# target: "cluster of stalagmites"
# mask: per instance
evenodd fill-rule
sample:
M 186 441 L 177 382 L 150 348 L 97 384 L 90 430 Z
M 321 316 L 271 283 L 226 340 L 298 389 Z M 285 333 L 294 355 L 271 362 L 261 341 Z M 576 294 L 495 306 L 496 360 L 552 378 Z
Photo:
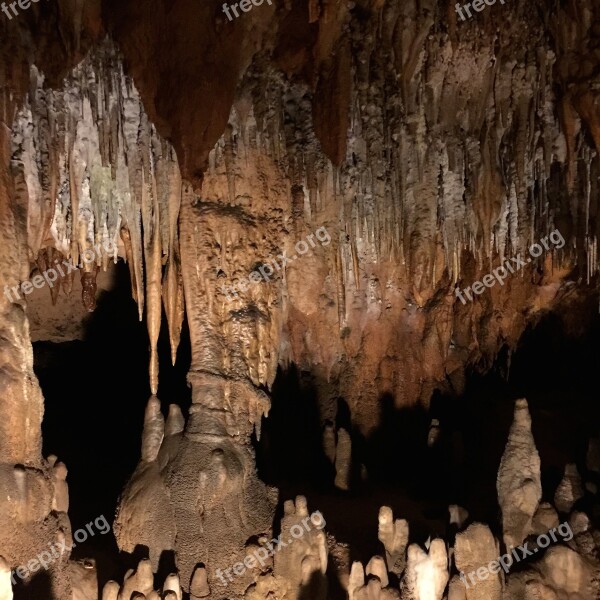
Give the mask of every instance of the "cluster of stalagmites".
M 381 553 L 364 564 L 354 561 L 348 574 L 337 573 L 347 590 L 349 600 L 379 600 L 396 598 L 402 600 L 596 600 L 600 595 L 600 532 L 591 525 L 597 514 L 588 515 L 581 506 L 587 494 L 588 505 L 599 511 L 595 478 L 600 472 L 596 438 L 591 441 L 586 467 L 589 481 L 583 482 L 575 465 L 567 465 L 563 479 L 555 492 L 554 505 L 542 501 L 540 461 L 531 430 L 531 420 L 526 400 L 517 400 L 514 419 L 498 473 L 497 488 L 502 517 L 502 539 L 497 539 L 488 525 L 469 521 L 467 510 L 455 505 L 449 506 L 449 524 L 456 533 L 452 545 L 438 538 L 426 542 L 424 546 L 410 542 L 408 521 L 394 517 L 392 509 L 385 506 L 380 509 L 378 531 Z M 248 538 L 247 542 L 234 553 L 218 555 L 219 564 L 209 564 L 213 556 L 186 557 L 185 562 L 195 567 L 168 576 L 159 590 L 155 589 L 156 558 L 141 560 L 137 568 L 128 572 L 122 585 L 110 580 L 104 587 L 101 600 L 161 599 L 182 600 L 184 592 L 193 600 L 204 598 L 215 600 L 326 600 L 328 596 L 328 556 L 335 556 L 343 545 L 324 533 L 324 518 L 320 527 L 305 527 L 301 536 L 296 534 L 303 523 L 310 525 L 307 501 L 301 496 L 285 503 L 279 538 L 288 544 L 280 548 L 274 543 L 265 558 L 247 569 L 240 587 L 223 575 L 226 569 L 262 548 L 266 556 L 269 539 L 275 535 L 268 529 Z M 165 444 L 173 450 L 174 443 L 170 436 L 183 434 L 184 421 L 177 409 L 172 408 L 166 426 L 161 420 L 159 406 L 154 398 L 147 409 L 143 447 L 143 462 L 152 463 L 164 449 Z M 7 567 L 0 578 L 0 600 L 11 598 Z M 223 503 L 231 491 L 213 489 Z M 74 589 L 74 600 L 88 599 L 80 590 Z M 214 505 L 196 509 L 216 513 Z M 527 547 L 529 555 L 524 554 L 518 547 Z M 206 512 L 195 518 L 207 519 Z M 176 556 L 179 563 L 181 548 Z

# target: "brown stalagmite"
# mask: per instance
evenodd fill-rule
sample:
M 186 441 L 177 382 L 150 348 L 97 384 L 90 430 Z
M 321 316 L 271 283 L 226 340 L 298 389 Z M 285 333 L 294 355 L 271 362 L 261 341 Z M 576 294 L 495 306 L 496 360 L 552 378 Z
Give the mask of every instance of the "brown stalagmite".
M 518 399 L 515 403 L 514 418 L 511 426 L 507 443 L 500 464 L 497 479 L 498 500 L 502 513 L 502 521 L 504 541 L 506 545 L 518 546 L 532 531 L 532 522 L 540 501 L 542 493 L 540 467 L 540 459 L 531 430 L 531 418 L 526 399 Z

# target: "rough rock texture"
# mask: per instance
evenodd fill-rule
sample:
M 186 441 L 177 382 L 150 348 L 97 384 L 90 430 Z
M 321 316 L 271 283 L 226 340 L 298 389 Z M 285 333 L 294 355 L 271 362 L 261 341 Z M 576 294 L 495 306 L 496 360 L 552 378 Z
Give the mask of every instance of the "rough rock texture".
M 203 567 L 197 567 L 193 574 L 190 586 L 190 594 L 191 600 L 198 600 L 210 596 L 210 587 L 208 583 L 206 569 Z
M 405 564 L 406 549 L 409 541 L 409 523 L 404 519 L 398 519 L 394 520 L 392 508 L 384 506 L 380 508 L 378 520 L 379 524 L 378 529 L 378 538 L 382 543 L 385 549 L 386 560 L 388 571 L 392 572 L 399 576 L 404 572 Z
M 152 567 L 157 569 L 162 552 L 175 549 L 182 587 L 188 591 L 196 564 L 202 563 L 206 566 L 209 582 L 214 581 L 216 568 L 224 569 L 244 558 L 246 540 L 255 535 L 268 532 L 272 506 L 264 486 L 256 477 L 253 455 L 247 442 L 254 421 L 269 405 L 250 385 L 218 378 L 198 377 L 193 380 L 194 400 L 184 431 L 165 436 L 155 459 L 149 462 L 142 460 L 123 494 L 114 529 L 120 548 L 131 553 L 139 543 L 149 547 Z M 236 593 L 241 595 L 252 581 L 250 574 L 235 579 L 223 597 L 233 598 Z M 222 402 L 227 407 L 232 396 L 238 400 L 231 413 L 224 410 Z M 227 523 L 227 536 L 223 536 L 223 523 Z
M 598 582 L 593 583 L 592 567 L 587 561 L 572 550 L 564 546 L 556 546 L 549 549 L 544 558 L 524 573 L 520 573 L 510 577 L 503 599 L 508 600 L 531 600 L 553 598 L 559 598 L 569 600 L 587 599 L 598 598 Z
M 129 261 L 133 296 L 146 317 L 151 353 L 149 376 L 153 395 L 158 389 L 157 339 L 164 305 L 174 359 L 185 311 L 191 338 L 193 405 L 184 430 L 177 414 L 161 435 L 160 416 L 154 406 L 143 442 L 144 456 L 124 494 L 116 530 L 125 550 L 146 543 L 154 567 L 163 551 L 177 549 L 183 589 L 188 589 L 196 561 L 206 562 L 209 584 L 215 569 L 243 553 L 249 536 L 268 531 L 272 511 L 266 488 L 256 479 L 249 435 L 269 408 L 267 396 L 278 366 L 293 362 L 346 398 L 355 424 L 366 433 L 379 423 L 379 398 L 390 393 L 396 406 L 427 405 L 436 389 L 461 394 L 467 368 L 488 369 L 502 347 L 511 351 L 528 323 L 559 303 L 565 311 L 597 273 L 600 34 L 597 2 L 573 0 L 552 4 L 539 0 L 490 7 L 476 19 L 459 23 L 451 5 L 433 0 L 293 1 L 259 7 L 231 23 L 222 15 L 220 1 L 136 2 L 125 0 L 58 0 L 36 3 L 16 19 L 0 21 L 0 115 L 0 273 L 3 285 L 14 286 L 60 258 L 81 262 L 81 295 L 85 310 L 94 309 L 98 270 L 119 257 Z M 4 485 L 0 513 L 2 556 L 13 567 L 66 531 L 54 474 L 41 455 L 42 397 L 33 373 L 29 330 L 23 303 L 0 297 L 0 477 Z M 539 466 L 524 407 L 519 407 L 497 480 L 506 543 L 518 544 L 529 533 L 540 496 Z M 514 275 L 464 305 L 454 294 L 557 229 L 562 239 Z M 411 547 L 406 593 L 437 598 L 445 575 L 431 554 Z M 284 253 L 298 258 L 276 268 L 265 281 L 244 282 L 250 273 Z M 64 559 L 51 573 L 56 595 L 68 595 Z M 300 257 L 297 243 L 320 231 L 327 234 Z M 249 594 L 280 585 L 275 577 L 264 577 Z M 311 554 L 299 577 L 322 569 Z M 250 581 L 239 577 L 232 593 L 240 597 Z M 229 531 L 221 541 L 224 517 Z
M 449 579 L 448 572 L 448 557 L 445 542 L 440 539 L 432 539 L 427 553 L 418 544 L 412 544 L 408 547 L 406 569 L 400 588 L 402 600 L 441 600 Z
M 261 354 L 287 365 L 289 360 L 334 384 L 348 401 L 357 423 L 367 430 L 377 423 L 376 403 L 383 393 L 392 393 L 398 406 L 428 401 L 436 387 L 461 393 L 465 367 L 487 368 L 504 344 L 513 349 L 528 320 L 563 297 L 560 283 L 577 259 L 586 282 L 597 270 L 596 159 L 593 151 L 599 138 L 593 86 L 598 70 L 597 5 L 568 2 L 556 8 L 535 1 L 495 7 L 469 22 L 456 22 L 456 12 L 437 2 L 360 1 L 354 5 L 301 1 L 277 7 L 265 5 L 229 23 L 217 1 L 182 0 L 175 8 L 105 0 L 103 9 L 87 0 L 75 12 L 50 6 L 35 7 L 23 26 L 45 28 L 58 20 L 63 38 L 55 43 L 66 58 L 57 70 L 56 50 L 35 59 L 54 87 L 62 84 L 58 73 L 72 66 L 105 29 L 111 32 L 123 53 L 146 114 L 159 139 L 171 139 L 178 161 L 164 151 L 156 162 L 156 187 L 164 165 L 171 195 L 167 212 L 159 193 L 160 219 L 157 225 L 152 193 L 146 194 L 143 252 L 135 231 L 131 231 L 133 258 L 143 253 L 149 272 L 146 287 L 133 260 L 135 294 L 147 296 L 151 318 L 159 309 L 155 231 L 160 230 L 162 259 L 169 258 L 162 287 L 174 346 L 182 307 L 173 223 L 178 209 L 176 163 L 181 165 L 181 177 L 228 230 L 227 203 L 239 207 L 228 217 L 246 219 L 239 206 L 246 207 L 269 241 L 239 237 L 244 247 L 228 269 L 219 267 L 219 248 L 210 248 L 205 282 L 231 285 L 237 273 L 247 276 L 254 264 L 323 225 L 329 227 L 333 242 L 313 258 L 306 256 L 284 269 L 280 320 L 285 326 L 281 338 L 260 341 Z M 465 289 L 505 258 L 522 252 L 557 227 L 565 238 L 564 246 L 549 249 L 522 271 L 464 306 L 454 295 L 454 284 Z M 35 208 L 30 235 L 34 249 L 47 223 L 49 186 L 32 175 L 26 186 L 44 190 L 44 202 Z M 511 15 L 497 33 L 491 16 L 502 10 Z M 29 88 L 29 73 L 15 73 L 19 91 Z M 273 283 L 250 286 L 255 291 L 270 288 L 271 303 L 279 299 Z M 142 121 L 139 152 L 144 157 L 147 135 Z M 49 180 L 61 181 L 59 170 L 48 167 Z M 117 169 L 115 152 L 102 166 Z M 156 319 L 149 318 L 151 342 L 155 339 Z M 169 47 L 157 56 L 151 48 Z
M 517 547 L 531 533 L 532 529 L 533 518 L 537 510 L 542 495 L 540 468 L 540 460 L 531 431 L 531 420 L 526 399 L 520 399 L 515 402 L 514 419 L 510 429 L 509 436 L 499 469 L 497 480 L 498 501 L 502 512 L 502 521 L 504 542 L 507 547 Z
M 281 536 L 284 542 L 290 542 L 286 547 L 279 550 L 274 557 L 274 573 L 288 583 L 288 591 L 285 597 L 293 600 L 298 600 L 307 595 L 315 600 L 325 600 L 327 596 L 327 581 L 325 577 L 328 563 L 328 552 L 326 535 L 322 528 L 305 530 L 301 522 L 309 516 L 305 498 L 300 496 L 294 501 L 286 501 L 284 505 L 284 514 L 281 524 Z M 299 537 L 292 532 L 293 527 L 305 532 Z
M 544 502 L 539 504 L 539 506 L 534 516 L 532 524 L 532 533 L 536 535 L 546 534 L 550 530 L 559 526 L 560 521 L 556 510 L 551 504 Z
M 69 578 L 71 582 L 72 590 L 72 600 L 98 600 L 98 581 L 95 561 L 88 559 L 73 561 L 69 562 Z
M 575 464 L 566 464 L 565 469 L 564 476 L 555 492 L 554 503 L 560 513 L 570 513 L 573 506 L 577 501 L 583 497 L 584 493 L 580 475 Z
M 352 462 L 352 450 L 350 434 L 344 429 L 340 428 L 337 433 L 337 442 L 335 460 L 336 475 L 335 480 L 335 486 L 341 490 L 350 490 L 350 482 Z
M 499 566 L 495 572 L 489 572 L 483 581 L 475 576 L 476 570 L 482 567 L 487 567 L 491 561 L 497 561 L 500 554 L 498 541 L 494 537 L 488 526 L 480 523 L 473 523 L 464 531 L 457 534 L 454 549 L 454 558 L 456 566 L 461 575 L 459 583 L 454 582 L 453 587 L 459 587 L 459 584 L 463 586 L 465 600 L 502 600 L 502 581 Z M 470 573 L 476 577 L 474 585 L 469 577 Z M 459 590 L 454 590 L 454 594 L 460 595 Z
M 92 315 L 85 307 L 82 302 L 82 278 L 73 274 L 72 287 L 68 293 L 63 285 L 54 299 L 52 293 L 55 288 L 51 290 L 46 286 L 40 289 L 35 289 L 27 298 L 27 306 L 26 311 L 30 326 L 31 342 L 48 341 L 57 343 L 84 339 L 87 325 Z M 103 295 L 115 289 L 116 270 L 113 262 L 109 264 L 106 272 L 101 270 L 97 273 L 96 282 L 97 287 L 96 296 L 99 302 Z M 31 277 L 35 277 L 39 273 L 39 269 L 31 272 Z
M 0 294 L 0 385 L 2 389 L 0 408 L 0 477 L 2 483 L 0 501 L 0 533 L 3 558 L 11 569 L 27 561 L 50 543 L 57 543 L 59 536 L 70 537 L 70 521 L 53 512 L 54 480 L 50 464 L 41 456 L 41 424 L 43 413 L 43 398 L 33 371 L 33 359 L 28 324 L 22 304 L 10 302 L 5 294 Z M 12 180 L 9 176 L 10 146 L 10 131 L 4 122 L 0 127 L 0 242 L 0 277 L 3 283 L 12 287 L 29 275 L 26 240 L 27 224 Z M 68 596 L 70 587 L 65 573 L 68 555 L 53 564 L 49 574 L 52 592 L 61 597 Z

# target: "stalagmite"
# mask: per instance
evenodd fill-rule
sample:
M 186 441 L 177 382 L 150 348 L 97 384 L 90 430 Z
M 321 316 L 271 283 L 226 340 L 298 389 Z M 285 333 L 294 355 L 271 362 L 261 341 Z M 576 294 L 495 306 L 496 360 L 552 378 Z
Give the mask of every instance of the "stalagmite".
M 360 600 L 359 595 L 365 584 L 365 575 L 364 568 L 361 562 L 356 561 L 352 563 L 348 587 L 348 596 L 349 600 Z
M 351 438 L 348 432 L 344 429 L 340 428 L 337 433 L 338 440 L 337 440 L 335 464 L 336 471 L 335 486 L 339 489 L 347 491 L 350 487 L 350 483 L 352 460 L 352 453 Z
M 316 600 L 325 600 L 327 593 L 327 581 L 325 577 L 328 561 L 328 553 L 325 533 L 323 529 L 325 522 L 321 514 L 316 512 L 309 516 L 306 500 L 303 496 L 298 496 L 295 501 L 289 500 L 284 503 L 284 515 L 281 522 L 281 529 L 282 539 L 292 541 L 274 555 L 274 573 L 288 582 L 290 600 L 298 600 L 302 598 L 302 582 L 310 581 L 312 597 Z
M 153 582 L 154 580 L 151 563 L 148 559 L 142 559 L 138 564 L 137 569 L 126 574 L 123 585 L 118 596 L 118 600 L 129 600 L 134 592 L 137 592 L 146 595 L 153 591 Z
M 336 440 L 335 429 L 333 423 L 329 422 L 324 426 L 323 431 L 323 448 L 325 455 L 332 465 L 336 464 L 335 463 L 336 451 Z
M 541 492 L 540 460 L 531 431 L 531 420 L 526 399 L 516 400 L 513 420 L 505 450 L 500 463 L 497 480 L 498 501 L 502 512 L 502 520 L 504 543 L 508 546 L 517 547 L 532 531 L 532 520 L 540 502 Z
M 378 538 L 383 544 L 385 549 L 387 566 L 388 570 L 400 576 L 404 570 L 406 559 L 406 550 L 409 538 L 409 525 L 407 520 L 403 519 L 398 519 L 394 520 L 391 507 L 382 506 L 379 512 Z
M 65 464 L 61 462 L 58 462 L 53 465 L 54 485 L 54 494 L 52 506 L 54 511 L 68 513 L 69 503 L 69 492 L 68 485 L 66 481 L 68 471 Z
M 499 545 L 488 526 L 479 523 L 473 523 L 464 531 L 457 534 L 454 549 L 454 560 L 460 576 L 460 585 L 466 587 L 465 596 L 467 600 L 502 600 L 502 582 L 500 574 L 501 568 L 497 561 L 500 554 Z M 490 570 L 489 565 L 495 560 L 495 565 Z M 477 569 L 482 569 L 478 572 L 484 576 L 479 577 Z M 454 585 L 459 587 L 458 582 Z
M 102 600 L 120 600 L 118 599 L 120 588 L 119 584 L 115 581 L 110 580 L 106 583 L 103 588 L 102 595 Z
M 164 418 L 161 411 L 160 401 L 153 395 L 149 400 L 146 407 L 144 418 L 144 428 L 142 436 L 142 448 L 141 455 L 143 461 L 150 462 L 155 461 L 161 446 L 165 432 L 165 427 Z
M 448 558 L 444 540 L 435 539 L 431 541 L 428 553 L 416 544 L 411 544 L 408 548 L 406 569 L 401 585 L 401 600 L 441 600 L 448 581 Z
M 428 447 L 433 447 L 436 443 L 440 435 L 440 423 L 438 419 L 432 419 L 429 430 L 428 434 L 427 443 Z
M 69 572 L 72 588 L 72 600 L 98 600 L 98 581 L 96 565 L 94 559 L 82 559 L 84 560 L 70 561 L 69 566 Z
M 597 552 L 597 544 L 594 535 L 595 531 L 589 517 L 586 513 L 578 511 L 573 511 L 570 516 L 568 523 L 570 527 L 577 552 L 584 557 L 593 562 L 596 560 Z M 568 530 L 566 535 L 569 535 Z M 563 530 L 565 529 L 563 524 Z
M 373 556 L 369 562 L 366 567 L 365 572 L 367 576 L 372 575 L 376 576 L 380 580 L 382 589 L 383 588 L 387 587 L 389 583 L 386 564 L 382 557 L 378 556 Z
M 348 600 L 399 600 L 399 595 L 398 591 L 387 587 L 387 584 L 383 584 L 379 576 L 373 574 L 365 584 L 365 574 L 362 563 L 354 561 L 351 571 L 348 590 Z M 381 575 L 385 575 L 386 580 L 388 574 L 384 571 Z
M 532 524 L 532 533 L 536 535 L 546 534 L 550 530 L 559 526 L 560 521 L 557 513 L 554 507 L 549 502 L 541 502 L 534 516 Z
M 13 595 L 11 579 L 11 571 L 10 567 L 6 562 L 4 558 L 0 556 L 0 600 L 13 600 Z
M 573 506 L 578 500 L 582 498 L 584 494 L 580 476 L 576 464 L 566 464 L 565 469 L 564 476 L 559 485 L 555 493 L 554 500 L 554 504 L 560 513 L 568 513 L 572 510 Z
M 469 516 L 469 512 L 464 508 L 455 504 L 453 504 L 448 506 L 449 516 L 449 524 L 454 527 L 458 530 L 462 529 L 463 525 L 467 520 Z
M 176 600 L 182 600 L 182 594 L 179 577 L 177 573 L 171 573 L 166 579 L 163 588 L 163 594 L 169 591 L 173 591 L 176 595 Z
M 592 575 L 593 566 L 590 562 L 568 547 L 560 545 L 551 546 L 541 560 L 536 563 L 534 567 L 510 577 L 504 597 L 513 598 L 523 597 L 527 600 L 533 600 L 550 598 L 583 599 L 594 599 L 598 597 L 598 584 Z
M 210 596 L 210 589 L 207 577 L 206 569 L 202 566 L 200 566 L 195 569 L 190 586 L 190 592 L 191 600 L 196 600 Z
M 175 404 L 169 405 L 169 410 L 165 426 L 164 436 L 176 435 L 180 433 L 184 430 L 185 424 L 185 420 L 182 414 L 181 410 L 179 406 Z
M 149 379 L 152 392 L 144 417 L 141 459 L 121 497 L 114 531 L 123 553 L 145 545 L 150 556 L 119 585 L 105 586 L 102 600 L 158 597 L 152 584 L 162 556 L 176 556 L 178 573 L 165 581 L 162 596 L 301 600 L 326 598 L 328 551 L 338 558 L 362 551 L 347 540 L 338 543 L 311 519 L 303 497 L 285 503 L 281 529 L 285 546 L 256 570 L 249 569 L 220 591 L 216 571 L 264 548 L 271 536 L 277 497 L 257 475 L 254 453 L 278 370 L 290 365 L 319 382 L 319 414 L 330 415 L 332 397 L 346 398 L 352 418 L 344 430 L 325 425 L 322 450 L 336 470 L 335 487 L 352 488 L 352 439 L 358 463 L 396 423 L 377 407 L 388 398 L 393 412 L 433 404 L 449 391 L 461 396 L 472 365 L 490 367 L 505 349 L 511 354 L 528 325 L 557 307 L 595 293 L 575 280 L 593 282 L 598 272 L 598 74 L 600 35 L 596 6 L 589 0 L 490 6 L 470 23 L 460 23 L 448 3 L 388 0 L 283 2 L 273 11 L 254 9 L 232 23 L 199 2 L 200 19 L 186 22 L 192 2 L 136 3 L 63 0 L 34 7 L 1 31 L 12 58 L 0 72 L 3 123 L 0 127 L 0 275 L 9 292 L 21 281 L 63 259 L 80 271 L 83 307 L 94 311 L 98 288 L 110 261 L 126 258 L 139 319 L 146 318 L 150 349 Z M 0 298 L 0 442 L 2 554 L 14 565 L 29 559 L 32 547 L 70 538 L 65 465 L 40 458 L 43 400 L 35 378 L 27 319 L 36 303 L 24 297 Z M 570 513 L 577 539 L 509 577 L 509 600 L 589 600 L 584 578 L 597 580 L 598 533 L 574 507 L 583 494 L 577 473 L 569 466 L 554 498 L 559 512 Z M 558 524 L 558 514 L 541 499 L 540 465 L 526 402 L 517 400 L 514 421 L 498 473 L 497 486 L 505 544 L 513 546 Z M 389 571 L 401 577 L 405 600 L 441 600 L 448 577 L 448 558 L 442 541 L 434 539 L 428 552 L 408 544 L 408 523 L 381 507 L 378 532 Z M 165 309 L 172 363 L 176 360 L 185 315 L 190 335 L 192 399 L 187 421 L 174 403 L 165 422 L 158 397 L 161 302 Z M 477 280 L 559 227 L 567 239 L 494 287 L 475 293 Z M 394 598 L 381 557 L 367 564 L 353 563 L 349 589 L 350 600 Z M 489 529 L 476 524 L 457 536 L 456 564 L 467 571 L 500 552 Z M 499 600 L 499 575 L 471 587 L 453 577 L 449 598 Z M 50 573 L 49 594 L 61 600 L 71 597 L 59 567 Z M 54 303 L 73 287 L 73 272 L 49 290 Z M 450 505 L 452 532 L 465 526 L 467 510 Z M 426 445 L 444 443 L 438 419 L 431 420 Z M 598 439 L 590 444 L 589 471 L 600 472 Z M 173 42 L 163 53 L 155 48 L 156 35 Z M 468 288 L 478 297 L 463 303 L 460 293 Z M 190 61 L 190 54 L 208 48 L 211 54 Z M 105 32 L 115 35 L 127 61 L 121 55 Z M 502 10 L 508 15 L 500 28 L 495 23 Z M 315 241 L 304 256 L 297 247 Z

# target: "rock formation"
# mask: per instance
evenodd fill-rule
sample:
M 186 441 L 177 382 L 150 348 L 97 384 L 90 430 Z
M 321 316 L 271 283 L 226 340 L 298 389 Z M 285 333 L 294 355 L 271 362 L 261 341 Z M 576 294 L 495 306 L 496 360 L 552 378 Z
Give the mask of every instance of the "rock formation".
M 405 565 L 405 554 L 409 539 L 409 523 L 404 519 L 398 519 L 394 520 L 391 508 L 385 506 L 380 508 L 379 517 L 378 538 L 382 543 L 385 549 L 386 561 L 388 570 L 399 576 L 403 572 Z
M 434 600 L 441 600 L 448 582 L 448 558 L 445 543 L 442 539 L 433 539 L 430 544 L 427 553 L 418 544 L 412 544 L 408 547 L 406 568 L 400 591 L 402 600 L 425 600 L 430 598 Z
M 498 563 L 499 553 L 499 544 L 488 527 L 480 523 L 473 523 L 464 531 L 457 534 L 454 549 L 454 558 L 456 566 L 460 573 L 460 582 L 464 589 L 464 597 L 468 600 L 502 600 L 502 579 L 500 573 L 502 569 Z M 490 570 L 489 565 L 493 562 L 497 563 Z M 460 586 L 455 582 L 454 586 Z M 458 591 L 453 592 L 460 595 Z
M 71 561 L 69 564 L 69 578 L 71 582 L 72 590 L 72 600 L 98 600 L 98 584 L 97 571 L 95 561 L 87 559 L 79 561 Z
M 283 580 L 287 582 L 288 590 L 286 596 L 293 600 L 301 599 L 304 593 L 310 592 L 309 596 L 315 600 L 325 600 L 327 596 L 327 581 L 325 577 L 328 563 L 328 550 L 325 533 L 322 528 L 325 524 L 324 519 L 316 519 L 320 526 L 316 528 L 310 527 L 313 521 L 309 519 L 309 515 L 305 497 L 299 496 L 295 502 L 289 500 L 284 503 L 284 515 L 281 522 L 281 538 L 286 545 L 274 554 L 274 573 Z
M 575 464 L 566 464 L 565 469 L 564 476 L 555 493 L 554 504 L 560 513 L 570 513 L 573 506 L 577 501 L 583 497 L 583 489 L 581 479 Z
M 507 547 L 517 547 L 531 533 L 533 519 L 541 498 L 540 460 L 531 431 L 531 420 L 526 399 L 521 399 L 516 401 L 513 421 L 504 453 L 499 468 L 497 481 L 498 499 L 502 513 L 502 521 L 504 542 Z
M 278 499 L 257 475 L 252 438 L 259 438 L 278 368 L 291 365 L 321 381 L 318 430 L 331 415 L 330 398 L 344 398 L 352 420 L 336 432 L 326 426 L 322 448 L 336 470 L 335 487 L 351 489 L 352 442 L 370 437 L 380 425 L 382 398 L 391 398 L 392 409 L 429 408 L 436 394 L 462 396 L 469 372 L 489 370 L 501 353 L 512 353 L 526 328 L 546 312 L 595 295 L 598 271 L 600 8 L 594 0 L 535 1 L 473 7 L 476 17 L 465 22 L 448 2 L 406 0 L 239 2 L 240 15 L 228 20 L 218 1 L 136 2 L 125 0 L 20 0 L 1 7 L 0 52 L 0 377 L 0 599 L 11 597 L 9 572 L 59 541 L 72 546 L 66 464 L 42 456 L 43 397 L 34 372 L 28 306 L 31 291 L 46 286 L 48 304 L 67 307 L 76 288 L 86 316 L 96 310 L 101 275 L 124 260 L 138 317 L 147 326 L 149 394 L 137 467 L 123 491 L 114 528 L 120 551 L 131 554 L 145 545 L 149 555 L 122 582 L 104 585 L 103 600 L 157 597 L 154 578 L 162 558 L 175 555 L 177 571 L 160 585 L 162 597 L 314 599 L 327 597 L 328 539 L 320 528 L 294 536 L 309 515 L 304 497 L 285 503 L 281 534 L 295 539 L 258 570 L 247 570 L 222 587 L 216 572 L 233 566 L 269 540 Z M 579 475 L 569 466 L 554 498 L 555 508 L 542 505 L 540 465 L 526 400 L 519 400 L 496 480 L 504 544 L 512 548 L 556 521 L 556 512 L 570 514 L 578 534 L 569 544 L 552 546 L 536 562 L 509 576 L 506 590 L 516 598 L 583 600 L 596 594 L 598 538 L 594 515 L 573 514 L 584 494 Z M 349 597 L 421 599 L 499 597 L 498 577 L 463 590 L 450 570 L 445 542 L 434 538 L 427 552 L 408 539 L 408 523 L 381 509 L 378 536 L 384 547 L 387 574 L 380 558 L 351 568 Z M 159 395 L 159 335 L 163 326 L 174 364 L 185 324 L 189 330 L 191 407 Z M 58 600 L 77 598 L 92 577 L 69 563 L 69 550 L 48 566 L 48 593 Z M 475 546 L 488 558 L 499 551 L 486 526 L 474 525 L 456 537 L 456 567 L 476 568 Z M 587 475 L 599 473 L 598 440 L 590 441 Z M 89 368 L 89 382 L 110 372 L 110 360 Z M 427 443 L 442 445 L 438 420 L 432 420 Z M 465 520 L 456 511 L 451 522 L 460 528 Z
M 340 428 L 337 433 L 337 442 L 335 460 L 336 475 L 335 480 L 335 485 L 338 489 L 345 490 L 349 490 L 350 484 L 352 461 L 352 454 L 351 439 L 349 434 L 345 429 Z

